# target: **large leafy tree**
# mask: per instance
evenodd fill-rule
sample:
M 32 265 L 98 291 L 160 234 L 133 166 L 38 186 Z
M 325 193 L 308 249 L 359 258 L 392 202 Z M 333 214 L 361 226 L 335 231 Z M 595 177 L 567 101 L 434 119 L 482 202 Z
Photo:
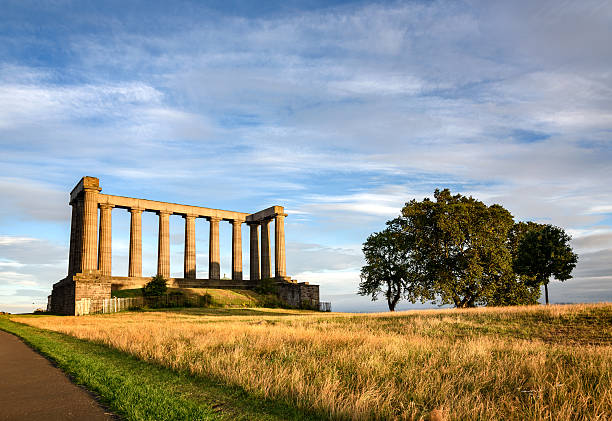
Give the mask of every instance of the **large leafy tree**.
M 515 273 L 533 278 L 538 287 L 543 284 L 545 288 L 545 296 L 546 304 L 549 304 L 548 285 L 551 276 L 560 281 L 564 281 L 571 278 L 571 273 L 577 263 L 578 257 L 573 251 L 570 244 L 571 237 L 561 228 L 549 224 L 532 226 L 522 237 L 518 245 L 514 266 Z
M 457 307 L 472 307 L 478 304 L 486 304 L 495 297 L 495 292 L 511 278 L 512 270 L 512 258 L 507 244 L 509 231 L 513 225 L 513 217 L 508 211 L 499 205 L 488 206 L 473 198 L 460 195 L 452 195 L 448 189 L 434 191 L 435 202 L 427 198 L 420 202 L 413 200 L 403 208 L 401 222 L 407 235 L 413 239 L 413 259 L 423 274 L 426 284 L 430 286 L 431 292 L 440 298 L 443 304 L 453 304 Z
M 390 311 L 394 311 L 397 304 L 401 298 L 405 298 L 414 303 L 418 298 L 422 300 L 432 297 L 431 292 L 422 283 L 413 258 L 412 238 L 403 231 L 399 220 L 393 220 L 388 222 L 385 230 L 373 234 L 369 236 L 363 246 L 363 251 L 366 262 L 361 271 L 361 280 L 358 293 L 362 295 L 369 295 L 375 301 L 380 293 L 385 296 Z
M 559 280 L 569 279 L 577 260 L 569 245 L 570 238 L 561 228 L 529 222 L 514 223 L 511 213 L 499 205 L 488 206 L 474 198 L 455 195 L 447 189 L 434 191 L 434 201 L 427 198 L 420 201 L 413 200 L 405 205 L 400 217 L 388 222 L 386 230 L 370 235 L 363 248 L 367 263 L 362 269 L 359 294 L 376 296 L 384 292 L 390 309 L 394 309 L 398 301 L 405 296 L 413 302 L 439 299 L 444 304 L 453 304 L 457 307 L 472 307 L 478 304 L 501 305 L 535 304 L 540 296 L 541 284 L 545 286 L 547 305 L 548 301 L 548 281 L 552 275 Z
M 537 301 L 540 296 L 540 286 L 534 277 L 521 273 L 521 274 L 511 271 L 504 278 L 504 280 L 489 299 L 487 305 L 503 306 L 514 305 L 522 305 L 537 304 Z M 516 262 L 519 249 L 519 245 L 526 233 L 532 230 L 539 229 L 542 225 L 532 222 L 516 222 L 508 232 L 507 245 L 511 255 L 513 262 Z

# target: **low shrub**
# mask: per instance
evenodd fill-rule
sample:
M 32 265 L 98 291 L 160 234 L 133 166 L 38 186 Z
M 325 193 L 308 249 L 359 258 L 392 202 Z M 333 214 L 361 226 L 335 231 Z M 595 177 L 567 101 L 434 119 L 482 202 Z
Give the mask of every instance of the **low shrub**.
M 142 291 L 143 292 L 143 296 L 148 297 L 161 296 L 166 294 L 168 288 L 166 279 L 162 276 L 158 274 L 158 275 L 154 276 L 150 282 L 146 284 Z
M 255 289 L 253 290 L 259 294 L 265 295 L 270 294 L 275 294 L 277 293 L 277 289 L 276 280 L 273 278 L 264 278 L 260 280 L 259 285 L 254 288 Z
M 300 305 L 300 309 L 310 310 L 317 311 L 319 310 L 319 306 L 314 302 L 310 300 L 303 300 Z

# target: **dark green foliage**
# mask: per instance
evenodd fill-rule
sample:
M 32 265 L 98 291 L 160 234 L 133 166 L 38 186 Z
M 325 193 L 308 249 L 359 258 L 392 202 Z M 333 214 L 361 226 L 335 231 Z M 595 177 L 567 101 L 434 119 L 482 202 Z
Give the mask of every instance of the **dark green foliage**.
M 145 296 L 143 304 L 145 308 L 178 308 L 201 307 L 211 307 L 213 304 L 212 296 L 208 293 L 201 295 L 197 295 L 187 294 L 181 291 L 171 291 L 170 293 L 158 296 Z
M 317 311 L 319 310 L 318 305 L 317 305 L 313 302 L 309 300 L 303 300 L 300 305 L 300 309 Z
M 206 294 L 199 296 L 198 301 L 199 299 L 198 306 L 199 307 L 210 307 L 212 304 L 212 297 L 210 294 L 206 293 Z
M 532 278 L 538 287 L 543 284 L 545 288 L 546 301 L 548 305 L 548 284 L 551 276 L 560 281 L 564 281 L 571 278 L 571 273 L 576 265 L 578 257 L 572 250 L 570 243 L 571 237 L 561 228 L 548 224 L 538 226 L 527 231 L 519 243 L 514 266 L 516 273 Z
M 533 286 L 531 282 L 527 279 L 512 273 L 509 273 L 495 289 L 487 300 L 486 304 L 489 306 L 503 306 L 526 305 L 532 305 L 537 304 L 537 301 L 540 296 L 540 290 L 539 286 Z
M 474 198 L 451 194 L 449 189 L 434 191 L 435 202 L 426 198 L 421 202 L 413 200 L 402 209 L 402 222 L 407 235 L 414 239 L 413 250 L 414 259 L 422 271 L 429 289 L 445 304 L 453 304 L 457 307 L 472 307 L 478 304 L 487 304 L 499 286 L 508 281 L 512 269 L 510 253 L 506 244 L 508 232 L 513 225 L 512 215 L 500 205 L 487 206 Z
M 158 275 L 154 276 L 150 282 L 146 284 L 143 290 L 143 296 L 148 297 L 161 296 L 167 293 L 167 287 L 166 280 L 162 276 L 158 274 Z
M 259 281 L 259 285 L 254 288 L 255 293 L 256 292 L 263 295 L 272 294 L 276 294 L 277 290 L 276 279 L 272 278 L 264 278 Z
M 370 295 L 374 301 L 381 292 L 385 297 L 390 311 L 394 311 L 399 300 L 404 297 L 414 303 L 418 299 L 433 298 L 430 292 L 423 284 L 423 280 L 418 271 L 418 267 L 414 260 L 414 239 L 403 230 L 401 221 L 397 219 L 387 222 L 388 227 L 381 232 L 370 235 L 364 244 L 363 248 L 366 264 L 361 271 L 361 280 L 358 293 L 362 295 Z
M 256 305 L 257 307 L 274 308 L 289 308 L 275 293 L 270 293 L 268 294 L 261 294 L 257 304 Z
M 501 206 L 496 204 L 489 206 L 471 197 L 454 195 L 447 189 L 434 192 L 435 201 L 426 198 L 422 201 L 413 200 L 405 205 L 399 218 L 387 222 L 388 228 L 367 238 L 363 248 L 366 264 L 362 269 L 359 295 L 371 295 L 374 300 L 382 291 L 387 299 L 391 311 L 402 297 L 414 302 L 418 300 L 439 300 L 443 304 L 453 304 L 457 307 L 473 307 L 479 304 L 490 305 L 509 305 L 536 304 L 540 294 L 540 286 L 544 283 L 547 295 L 547 280 L 552 276 L 560 280 L 568 279 L 578 259 L 569 246 L 569 238 L 561 228 L 529 222 L 515 223 L 511 214 Z
M 505 278 L 504 282 L 499 285 L 488 301 L 487 305 L 501 306 L 518 305 L 531 305 L 536 304 L 540 296 L 540 288 L 534 277 L 512 271 Z M 513 264 L 516 262 L 520 242 L 528 231 L 537 229 L 543 225 L 532 222 L 519 222 L 514 224 L 508 233 L 507 246 L 510 252 Z

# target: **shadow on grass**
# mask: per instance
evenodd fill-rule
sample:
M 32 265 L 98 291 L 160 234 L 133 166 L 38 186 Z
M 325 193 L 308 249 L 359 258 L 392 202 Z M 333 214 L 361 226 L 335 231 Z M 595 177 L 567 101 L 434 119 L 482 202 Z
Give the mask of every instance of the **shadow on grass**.
M 216 316 L 293 316 L 303 314 L 318 314 L 320 313 L 310 311 L 288 310 L 284 309 L 256 308 L 208 308 L 191 307 L 187 308 L 169 308 L 151 309 L 141 310 L 148 312 L 156 312 L 173 313 L 187 315 Z

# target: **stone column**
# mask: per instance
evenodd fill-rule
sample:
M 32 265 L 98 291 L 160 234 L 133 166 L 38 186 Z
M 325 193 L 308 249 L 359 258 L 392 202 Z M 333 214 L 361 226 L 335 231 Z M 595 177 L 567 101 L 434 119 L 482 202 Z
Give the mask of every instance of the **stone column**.
M 76 217 L 75 240 L 74 254 L 73 265 L 73 274 L 78 273 L 81 269 L 82 255 L 83 233 L 83 209 L 84 205 L 82 196 L 75 201 L 75 207 L 77 215 Z
M 191 279 L 196 279 L 196 255 L 195 232 L 195 221 L 197 215 L 188 214 L 184 216 L 185 221 L 184 266 L 184 278 Z
M 213 279 L 217 280 L 220 279 L 220 259 L 219 236 L 219 224 L 220 218 L 210 217 L 209 219 L 210 223 L 209 246 L 209 279 Z
M 100 204 L 100 218 L 99 237 L 98 260 L 98 268 L 102 275 L 111 276 L 112 268 L 112 211 L 113 205 L 105 204 Z
M 261 278 L 264 279 L 271 278 L 271 247 L 269 229 L 270 219 L 265 219 L 261 221 Z
M 275 217 L 275 278 L 286 278 L 286 267 L 285 246 L 285 242 L 284 219 L 288 214 L 276 214 Z
M 259 245 L 259 222 L 248 222 L 250 229 L 250 280 L 255 281 L 260 279 L 260 268 Z
M 129 261 L 129 268 L 128 277 L 142 277 L 142 240 L 141 219 L 142 213 L 144 209 L 138 208 L 131 208 L 130 211 L 131 215 L 130 238 Z
M 241 224 L 245 221 L 237 219 L 231 220 L 232 228 L 232 280 L 242 281 L 243 277 L 242 264 L 242 247 L 241 228 Z
M 158 246 L 157 274 L 162 276 L 167 280 L 170 276 L 170 253 L 169 230 L 169 217 L 172 212 L 164 211 L 158 211 L 159 219 Z
M 97 270 L 97 258 L 98 204 L 98 193 L 99 189 L 89 188 L 83 189 L 83 214 L 82 225 L 83 229 L 82 236 L 81 259 L 80 272 L 84 273 Z
M 77 263 L 76 250 L 81 248 L 77 240 L 78 224 L 78 206 L 76 200 L 70 203 L 72 209 L 71 222 L 70 241 L 69 258 L 68 271 L 68 275 L 72 275 L 75 274 L 77 265 L 80 266 L 80 263 Z

